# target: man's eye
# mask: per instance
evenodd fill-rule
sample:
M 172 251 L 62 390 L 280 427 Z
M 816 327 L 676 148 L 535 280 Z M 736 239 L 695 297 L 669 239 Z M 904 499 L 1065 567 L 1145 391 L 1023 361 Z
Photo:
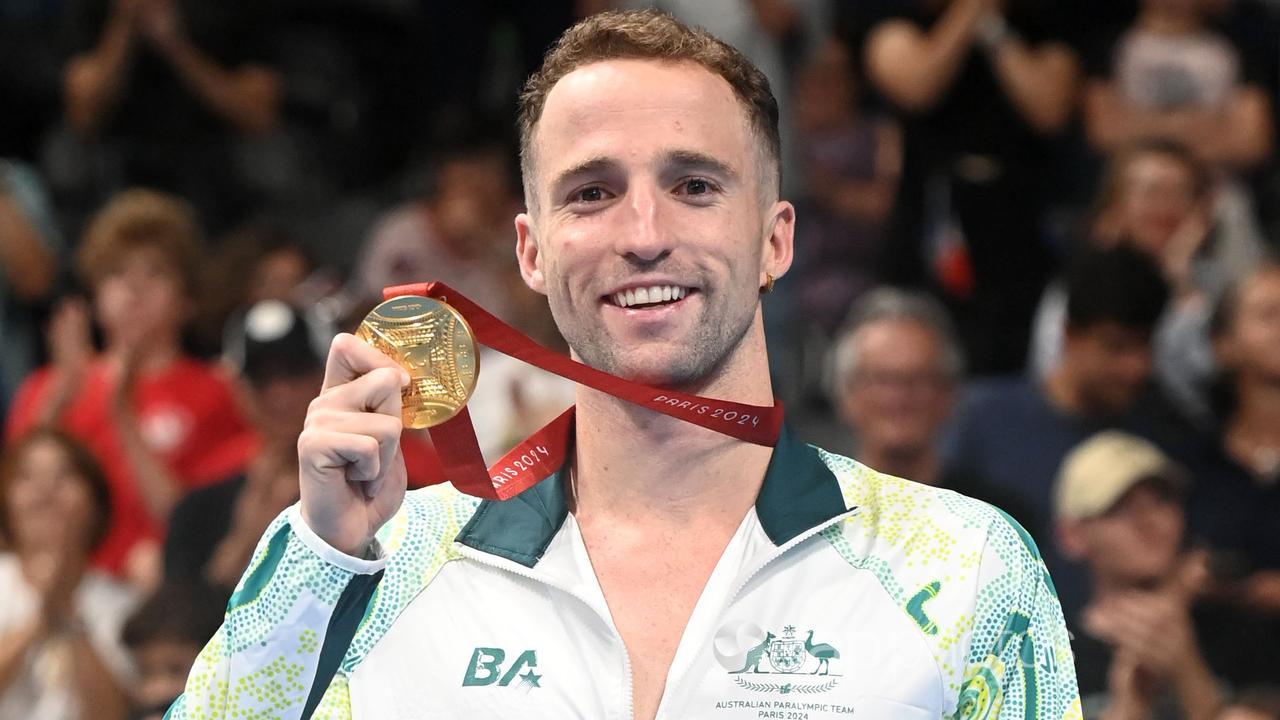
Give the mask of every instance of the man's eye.
M 596 202 L 605 199 L 605 193 L 603 189 L 597 186 L 591 186 L 579 190 L 574 193 L 573 200 L 579 202 Z
M 711 192 L 714 188 L 711 182 L 702 178 L 692 178 L 683 182 L 680 187 L 681 193 L 687 195 L 703 195 Z

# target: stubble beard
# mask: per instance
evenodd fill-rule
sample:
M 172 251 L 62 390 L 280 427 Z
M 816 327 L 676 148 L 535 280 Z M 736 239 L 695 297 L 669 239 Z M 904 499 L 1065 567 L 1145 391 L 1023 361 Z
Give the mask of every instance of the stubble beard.
M 741 344 L 751 326 L 755 311 L 745 312 L 741 318 L 725 317 L 727 310 L 716 319 L 714 309 L 704 306 L 697 323 L 682 348 L 662 360 L 660 367 L 636 367 L 600 323 L 582 323 L 579 315 L 562 294 L 553 292 L 548 296 L 552 314 L 562 335 L 571 349 L 584 364 L 610 374 L 647 385 L 696 393 L 715 379 Z

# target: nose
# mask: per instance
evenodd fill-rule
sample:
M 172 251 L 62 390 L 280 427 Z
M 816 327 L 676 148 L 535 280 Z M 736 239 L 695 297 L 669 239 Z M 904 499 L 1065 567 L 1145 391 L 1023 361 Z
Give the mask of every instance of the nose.
M 667 256 L 671 252 L 670 237 L 664 224 L 660 193 L 650 183 L 635 183 L 626 198 L 621 210 L 625 218 L 616 231 L 615 242 L 617 252 L 628 259 L 641 264 L 651 264 Z

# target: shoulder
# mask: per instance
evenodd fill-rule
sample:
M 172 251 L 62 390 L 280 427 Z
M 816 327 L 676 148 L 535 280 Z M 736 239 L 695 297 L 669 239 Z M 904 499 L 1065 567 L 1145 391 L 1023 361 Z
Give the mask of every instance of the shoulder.
M 982 551 L 991 533 L 1002 534 L 1014 521 L 994 506 L 948 489 L 931 486 L 878 472 L 852 459 L 819 450 L 821 457 L 836 476 L 847 506 L 859 510 L 847 523 L 846 531 L 855 527 L 859 535 L 882 551 L 895 548 L 908 559 L 917 554 L 944 562 L 957 553 Z

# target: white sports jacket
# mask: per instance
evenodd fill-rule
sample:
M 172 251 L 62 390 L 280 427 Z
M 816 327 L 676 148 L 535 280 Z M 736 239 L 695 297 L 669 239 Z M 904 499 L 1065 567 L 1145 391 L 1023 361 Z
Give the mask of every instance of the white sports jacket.
M 1079 718 L 1080 708 L 1070 647 L 1053 585 L 1029 536 L 1005 514 L 974 499 L 880 474 L 860 464 L 798 442 L 784 428 L 757 500 L 720 559 L 688 621 L 667 678 L 658 718 L 858 720 L 946 718 Z M 304 525 L 295 505 L 271 525 L 229 604 L 224 624 L 202 652 L 168 718 L 187 720 L 314 717 L 365 720 L 496 718 L 628 720 L 633 716 L 630 661 L 590 565 L 578 527 L 566 507 L 560 476 L 554 475 L 507 502 L 478 501 L 443 485 L 409 493 L 399 513 L 378 534 L 383 560 L 359 560 L 333 550 Z

